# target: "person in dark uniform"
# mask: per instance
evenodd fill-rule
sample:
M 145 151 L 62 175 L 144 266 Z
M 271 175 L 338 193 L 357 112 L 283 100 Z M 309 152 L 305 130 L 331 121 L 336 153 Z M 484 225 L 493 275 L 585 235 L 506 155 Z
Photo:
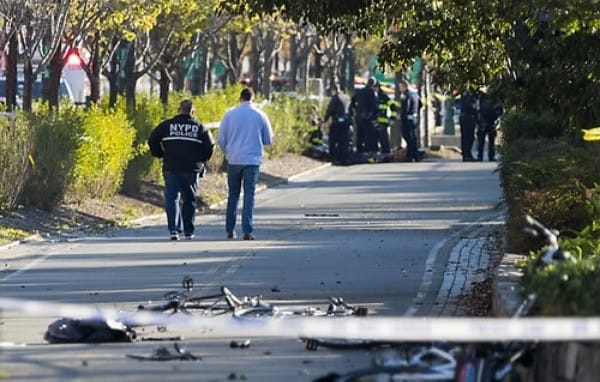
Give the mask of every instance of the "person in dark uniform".
M 407 145 L 407 151 L 406 158 L 408 162 L 419 162 L 421 159 L 418 152 L 418 148 L 417 125 L 419 109 L 419 98 L 417 93 L 409 90 L 409 83 L 405 80 L 401 80 L 398 85 L 400 90 L 400 101 L 401 105 L 400 110 L 400 116 L 402 132 L 403 137 Z
M 397 108 L 396 103 L 385 93 L 379 84 L 377 94 L 378 105 L 377 124 L 377 140 L 381 154 L 390 154 L 390 138 L 388 129 L 391 121 L 396 120 Z
M 464 162 L 477 160 L 472 155 L 472 149 L 475 137 L 475 129 L 478 116 L 478 112 L 475 98 L 472 95 L 469 91 L 466 91 L 461 94 L 460 101 L 460 113 L 459 120 L 461 136 L 461 143 L 462 159 Z
M 349 110 L 351 101 L 349 97 L 341 92 L 337 84 L 334 84 L 331 88 L 331 98 L 327 108 L 324 120 L 326 122 L 330 120 L 329 143 L 329 153 L 333 164 L 349 164 L 350 136 L 350 121 Z
M 482 162 L 486 137 L 488 140 L 488 157 L 489 161 L 495 161 L 495 148 L 496 128 L 499 117 L 503 114 L 504 110 L 501 104 L 496 102 L 487 94 L 483 94 L 480 98 L 479 117 L 478 122 L 477 137 L 478 141 L 477 147 L 478 151 L 477 160 Z
M 151 155 L 163 159 L 162 167 L 165 186 L 164 190 L 165 206 L 168 228 L 171 240 L 179 240 L 179 235 L 183 233 L 186 239 L 193 239 L 195 228 L 194 224 L 196 211 L 196 195 L 200 180 L 204 172 L 204 163 L 210 159 L 213 153 L 215 142 L 209 131 L 201 123 L 194 119 L 194 109 L 192 101 L 188 99 L 180 102 L 178 115 L 162 122 L 152 131 L 148 139 Z
M 375 92 L 376 80 L 373 78 L 369 78 L 367 85 L 363 88 L 356 91 L 351 100 L 352 113 L 355 119 L 356 133 L 356 150 L 360 153 L 377 151 L 376 135 L 374 123 L 377 116 L 377 97 Z

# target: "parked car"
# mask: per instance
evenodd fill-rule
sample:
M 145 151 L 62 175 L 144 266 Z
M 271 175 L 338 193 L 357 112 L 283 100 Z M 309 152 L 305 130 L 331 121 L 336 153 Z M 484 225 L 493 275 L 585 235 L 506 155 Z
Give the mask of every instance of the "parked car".
M 62 99 L 67 99 L 73 102 L 74 98 L 72 91 L 68 83 L 63 79 L 61 79 L 59 90 L 59 97 Z M 37 100 L 42 98 L 42 82 L 40 78 L 34 82 L 32 89 L 32 99 Z M 22 108 L 22 102 L 24 82 L 24 78 L 19 78 L 17 84 L 17 106 Z M 6 104 L 6 77 L 0 77 L 0 103 Z

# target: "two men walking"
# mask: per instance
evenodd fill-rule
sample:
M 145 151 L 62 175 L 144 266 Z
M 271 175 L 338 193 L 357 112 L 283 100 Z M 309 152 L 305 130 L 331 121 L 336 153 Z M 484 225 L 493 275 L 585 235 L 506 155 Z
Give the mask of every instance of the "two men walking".
M 204 162 L 208 161 L 213 153 L 215 143 L 209 131 L 201 124 L 193 118 L 194 110 L 192 100 L 183 100 L 180 105 L 178 115 L 159 124 L 151 133 L 148 142 L 152 156 L 163 158 L 163 175 L 165 183 L 164 195 L 168 229 L 172 240 L 177 240 L 182 232 L 188 240 L 193 238 L 195 229 L 194 224 L 196 209 L 196 195 L 200 179 L 204 171 Z M 244 197 L 242 213 L 242 231 L 244 240 L 254 240 L 253 231 L 253 216 L 255 191 L 259 173 L 259 167 L 263 160 L 264 146 L 271 144 L 273 140 L 273 133 L 268 117 L 252 104 L 254 93 L 248 88 L 241 91 L 239 106 L 228 110 L 221 122 L 217 143 L 224 153 L 227 160 L 228 195 L 225 225 L 228 239 L 236 238 L 235 230 L 238 205 L 242 187 L 244 191 Z

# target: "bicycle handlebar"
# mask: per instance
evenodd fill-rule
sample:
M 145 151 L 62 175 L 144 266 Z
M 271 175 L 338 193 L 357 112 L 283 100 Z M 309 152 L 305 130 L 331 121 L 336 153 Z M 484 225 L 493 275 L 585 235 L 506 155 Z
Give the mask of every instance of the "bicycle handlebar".
M 535 236 L 540 235 L 544 238 L 549 247 L 556 249 L 558 248 L 558 241 L 559 231 L 554 229 L 550 229 L 546 227 L 538 221 L 529 215 L 526 215 L 525 218 L 526 222 L 530 226 L 526 227 L 526 232 L 530 233 L 530 234 Z
M 558 244 L 559 231 L 555 229 L 550 229 L 546 227 L 538 221 L 529 215 L 525 215 L 525 219 L 528 225 L 524 230 L 527 233 L 533 236 L 542 236 L 547 245 L 546 249 L 538 259 L 538 261 L 546 265 L 556 261 L 576 261 L 569 252 L 561 249 Z

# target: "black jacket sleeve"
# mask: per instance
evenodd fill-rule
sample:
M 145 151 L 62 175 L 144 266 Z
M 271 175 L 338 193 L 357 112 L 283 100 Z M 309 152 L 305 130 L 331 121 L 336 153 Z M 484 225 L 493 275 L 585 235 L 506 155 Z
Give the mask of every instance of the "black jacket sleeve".
M 164 153 L 162 145 L 162 122 L 152 131 L 148 139 L 148 144 L 150 151 L 151 155 L 158 158 L 162 158 Z

